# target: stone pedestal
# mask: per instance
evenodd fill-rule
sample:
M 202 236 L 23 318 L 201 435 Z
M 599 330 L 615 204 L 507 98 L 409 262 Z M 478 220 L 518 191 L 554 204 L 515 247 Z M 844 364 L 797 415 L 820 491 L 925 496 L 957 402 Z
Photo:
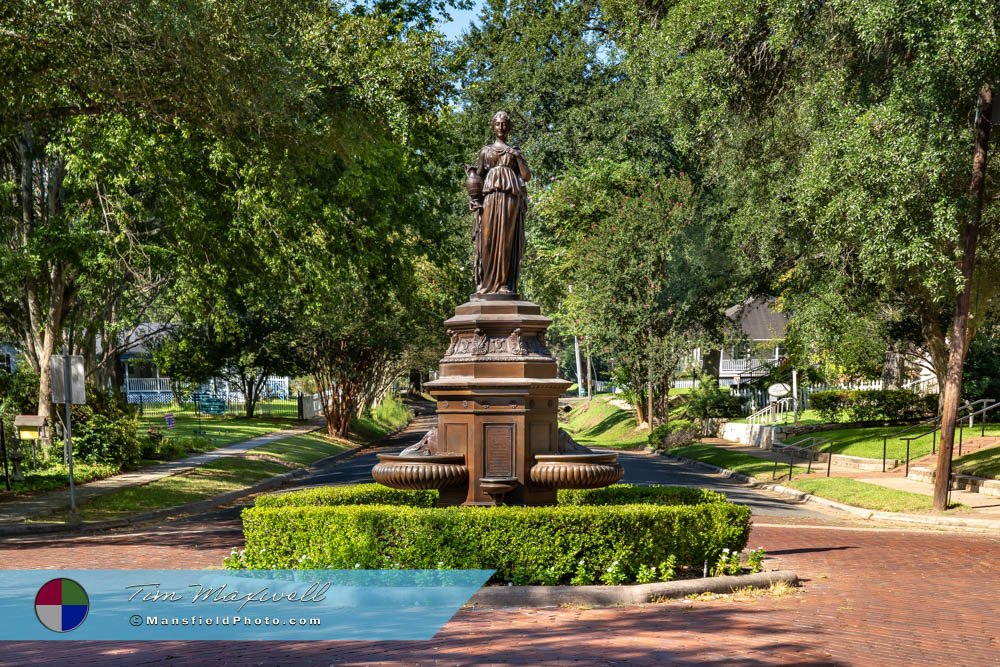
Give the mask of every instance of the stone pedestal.
M 441 503 L 475 505 L 514 504 L 538 505 L 555 503 L 556 491 L 532 482 L 530 472 L 537 454 L 554 454 L 558 452 L 557 421 L 558 399 L 571 383 L 557 377 L 557 364 L 545 345 L 544 337 L 551 320 L 543 316 L 539 306 L 513 296 L 487 295 L 459 306 L 454 317 L 445 322 L 451 343 L 440 363 L 440 378 L 424 385 L 436 399 L 439 422 L 434 454 L 463 454 L 468 472 L 468 486 L 441 490 Z

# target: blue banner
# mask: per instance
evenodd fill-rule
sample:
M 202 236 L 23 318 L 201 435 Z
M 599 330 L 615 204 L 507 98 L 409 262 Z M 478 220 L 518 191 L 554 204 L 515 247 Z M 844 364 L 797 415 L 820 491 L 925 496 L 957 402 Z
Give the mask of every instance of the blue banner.
M 0 640 L 429 640 L 492 575 L 490 570 L 15 570 L 0 571 Z

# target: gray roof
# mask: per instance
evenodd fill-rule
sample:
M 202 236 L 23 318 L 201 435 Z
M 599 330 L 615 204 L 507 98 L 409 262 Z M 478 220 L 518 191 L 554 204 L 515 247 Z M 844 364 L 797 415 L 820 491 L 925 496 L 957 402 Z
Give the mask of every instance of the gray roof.
M 756 341 L 783 339 L 790 317 L 785 313 L 776 311 L 771 308 L 775 301 L 774 297 L 758 296 L 749 299 L 743 303 L 727 309 L 726 314 L 730 319 L 739 321 L 742 332 L 749 338 Z

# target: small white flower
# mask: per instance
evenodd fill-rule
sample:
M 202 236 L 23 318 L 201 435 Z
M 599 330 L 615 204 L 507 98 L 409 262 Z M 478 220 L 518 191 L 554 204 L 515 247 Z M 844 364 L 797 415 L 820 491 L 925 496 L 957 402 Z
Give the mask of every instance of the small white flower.
M 727 554 L 731 552 L 730 551 L 728 548 L 724 548 L 723 550 L 722 548 L 722 552 Z
M 356 563 L 354 566 L 354 569 L 359 569 L 361 568 L 361 564 L 360 563 Z

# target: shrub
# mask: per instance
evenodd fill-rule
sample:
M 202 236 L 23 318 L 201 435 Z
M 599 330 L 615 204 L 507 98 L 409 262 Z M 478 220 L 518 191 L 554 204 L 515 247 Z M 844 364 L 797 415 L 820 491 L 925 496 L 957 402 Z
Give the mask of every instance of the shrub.
M 423 507 L 432 507 L 437 503 L 438 494 L 437 490 L 400 490 L 374 483 L 353 485 L 320 487 L 285 493 L 260 496 L 255 503 L 257 507 L 322 506 L 361 505 L 389 505 Z
M 686 487 L 656 486 L 633 486 L 626 483 L 602 488 L 577 490 L 563 489 L 558 491 L 558 504 L 563 505 L 613 505 L 636 504 L 691 505 L 712 502 L 726 502 L 726 497 L 722 494 L 711 490 Z
M 691 420 L 681 419 L 676 419 L 659 425 L 652 429 L 648 437 L 649 446 L 659 449 L 667 449 L 689 444 L 700 435 L 699 429 Z
M 834 422 L 838 421 L 841 414 L 846 408 L 848 402 L 849 392 L 845 390 L 834 390 L 828 391 L 815 392 L 809 398 L 811 408 L 817 411 L 823 419 L 830 422 Z
M 700 570 L 705 561 L 715 562 L 724 549 L 739 552 L 746 544 L 750 527 L 750 508 L 726 502 L 704 502 L 693 505 L 647 505 L 526 507 L 460 507 L 438 508 L 374 505 L 344 506 L 301 506 L 259 505 L 242 512 L 247 547 L 239 564 L 255 569 L 325 568 L 496 569 L 495 579 L 523 584 L 582 583 L 608 579 L 634 581 L 641 567 L 675 560 L 677 566 Z
M 930 416 L 936 413 L 937 405 L 936 397 L 931 401 L 911 391 L 905 390 L 834 390 L 814 393 L 810 398 L 810 404 L 825 420 L 833 422 L 848 419 L 856 421 L 872 421 L 881 419 L 900 420 Z
M 135 467 L 141 461 L 144 444 L 138 433 L 138 421 L 134 412 L 121 396 L 99 390 L 88 390 L 86 404 L 74 406 L 72 410 L 74 447 L 81 459 L 89 463 L 103 463 L 125 468 Z
M 714 418 L 727 418 L 738 417 L 741 413 L 745 399 L 722 389 L 715 378 L 702 376 L 697 387 L 692 389 L 682 410 L 685 416 L 689 418 L 704 421 Z

